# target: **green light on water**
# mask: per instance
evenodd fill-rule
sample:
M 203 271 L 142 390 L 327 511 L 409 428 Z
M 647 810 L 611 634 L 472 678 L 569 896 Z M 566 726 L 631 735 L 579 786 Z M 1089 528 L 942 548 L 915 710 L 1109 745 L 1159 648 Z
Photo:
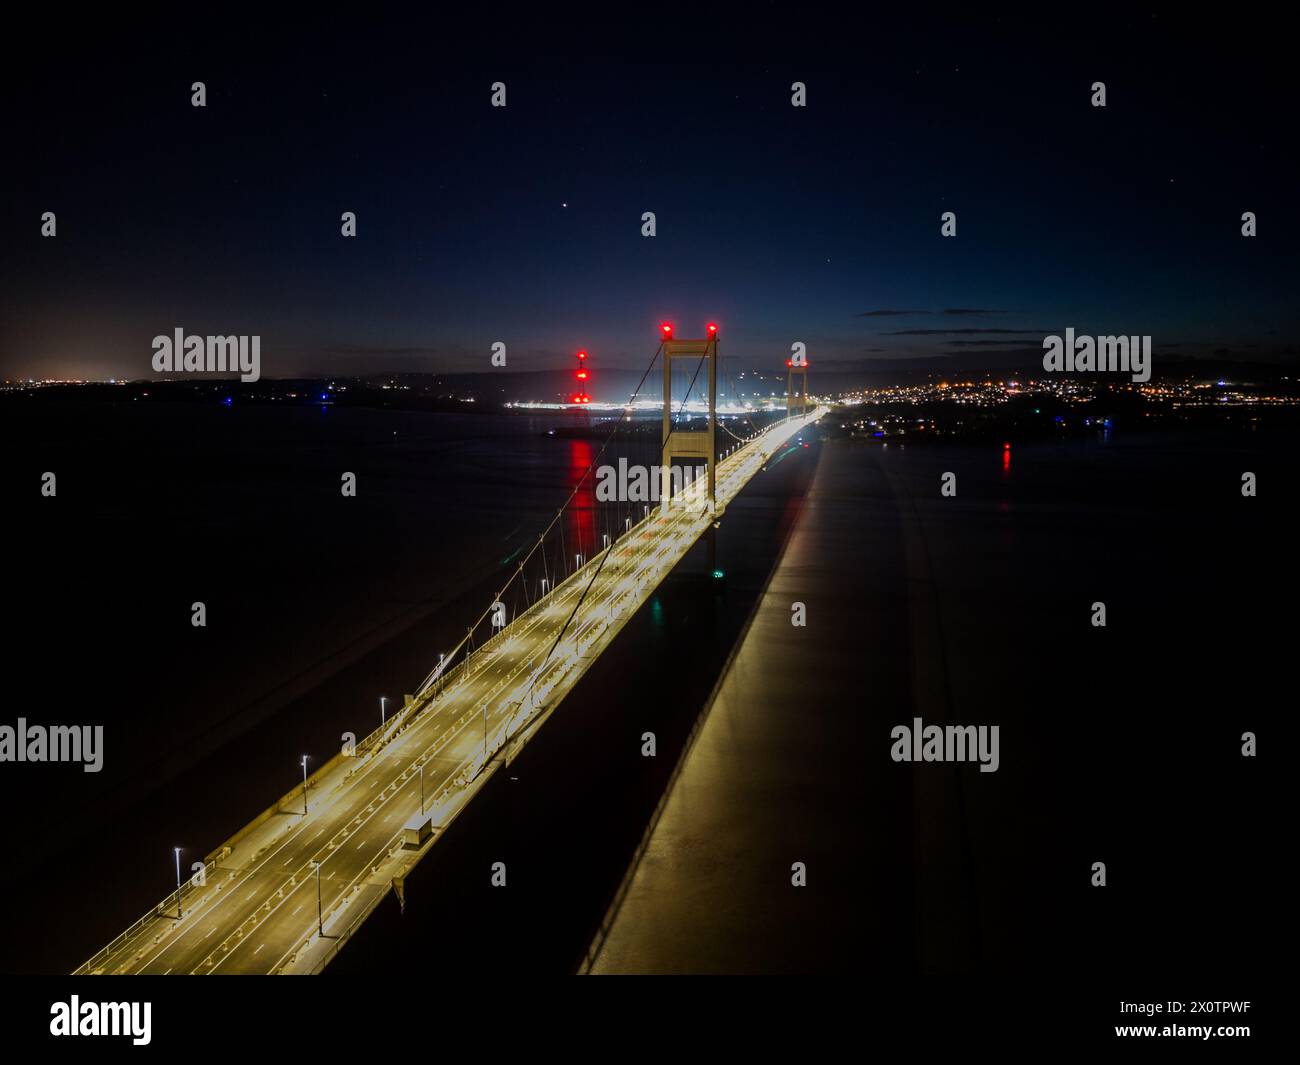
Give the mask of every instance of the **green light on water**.
M 723 571 L 719 569 L 714 569 L 711 576 L 715 579 L 721 579 L 725 577 L 725 575 Z

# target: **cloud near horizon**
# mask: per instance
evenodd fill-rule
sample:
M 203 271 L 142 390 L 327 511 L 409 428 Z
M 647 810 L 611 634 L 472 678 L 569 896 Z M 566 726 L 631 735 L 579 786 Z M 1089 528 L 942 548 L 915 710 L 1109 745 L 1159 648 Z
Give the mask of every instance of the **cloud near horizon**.
M 913 315 L 926 316 L 936 313 L 949 316 L 973 316 L 1010 313 L 1005 311 L 985 308 L 946 308 L 941 311 L 935 312 L 928 310 L 882 309 L 873 310 L 856 314 L 855 317 L 869 318 L 874 317 L 909 316 Z
M 989 328 L 977 328 L 970 327 L 954 329 L 918 329 L 889 332 L 881 334 L 888 336 L 941 336 L 981 334 L 1010 335 L 1022 334 L 1031 335 L 1047 335 L 1052 330 Z

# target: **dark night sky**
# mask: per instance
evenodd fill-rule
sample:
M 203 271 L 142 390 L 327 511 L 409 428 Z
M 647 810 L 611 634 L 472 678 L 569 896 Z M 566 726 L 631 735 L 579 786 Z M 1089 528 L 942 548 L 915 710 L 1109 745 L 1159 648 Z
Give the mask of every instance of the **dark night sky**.
M 504 13 L 494 35 L 435 19 L 363 27 L 354 19 L 228 32 L 216 15 L 189 26 L 58 27 L 55 44 L 5 73 L 6 180 L 0 372 L 15 377 L 148 377 L 151 337 L 172 331 L 261 334 L 263 376 L 408 370 L 485 370 L 493 340 L 508 343 L 511 369 L 565 368 L 575 347 L 588 346 L 599 366 L 643 367 L 662 317 L 687 336 L 715 318 L 731 355 L 776 361 L 801 339 L 816 362 L 965 352 L 973 366 L 1071 325 L 1083 333 L 1150 333 L 1160 350 L 1294 358 L 1298 347 L 1294 103 L 1276 34 L 1259 22 L 1237 32 L 1190 31 L 1146 14 L 1104 24 L 957 23 L 904 27 L 846 22 L 760 7 L 761 16 L 701 21 L 636 14 L 599 44 L 525 27 Z M 1240 237 L 1241 211 L 1258 213 L 1260 237 Z M 809 107 L 790 107 L 791 81 L 808 83 Z M 940 213 L 957 212 L 958 238 L 939 237 Z M 40 238 L 40 213 L 57 212 L 58 238 Z M 190 107 L 191 81 L 207 82 L 208 108 Z M 508 108 L 489 107 L 490 84 L 507 82 Z M 342 211 L 358 213 L 358 238 L 339 236 Z M 1108 107 L 1089 106 L 1092 81 L 1107 82 Z M 640 214 L 657 212 L 658 237 L 640 237 Z

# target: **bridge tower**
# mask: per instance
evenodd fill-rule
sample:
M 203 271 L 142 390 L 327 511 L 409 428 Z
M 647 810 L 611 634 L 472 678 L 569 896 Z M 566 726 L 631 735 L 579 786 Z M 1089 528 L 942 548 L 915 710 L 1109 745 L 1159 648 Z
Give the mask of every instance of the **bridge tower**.
M 807 375 L 808 361 L 805 353 L 800 349 L 796 354 L 786 360 L 788 369 L 787 390 L 787 417 L 801 415 L 807 412 L 811 405 L 808 397 L 807 384 Z M 796 397 L 796 379 L 798 380 L 799 390 Z
M 578 361 L 575 377 L 578 381 L 578 390 L 572 397 L 571 402 L 578 405 L 590 403 L 590 397 L 586 390 L 590 374 L 586 364 L 587 354 L 586 350 L 580 350 L 575 354 Z
M 706 327 L 707 337 L 699 340 L 675 339 L 671 323 L 663 323 L 660 328 L 663 351 L 663 410 L 661 464 L 661 506 L 667 507 L 671 488 L 671 460 L 674 455 L 680 458 L 704 458 L 707 464 L 707 490 L 710 509 L 716 510 L 716 479 L 715 475 L 717 372 L 717 326 L 711 323 Z M 708 429 L 691 431 L 674 430 L 671 423 L 672 411 L 671 377 L 673 360 L 677 358 L 702 358 L 708 361 Z

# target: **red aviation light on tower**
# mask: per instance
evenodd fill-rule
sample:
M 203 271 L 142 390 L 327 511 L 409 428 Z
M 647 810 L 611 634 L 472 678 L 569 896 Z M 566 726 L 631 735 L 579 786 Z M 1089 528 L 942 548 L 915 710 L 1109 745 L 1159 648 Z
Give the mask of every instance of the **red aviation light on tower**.
M 575 354 L 578 361 L 575 377 L 580 382 L 586 382 L 591 376 L 586 366 L 588 354 L 585 350 L 580 350 Z M 585 390 L 585 386 L 580 386 L 580 390 L 573 394 L 570 402 L 576 405 L 590 404 L 591 398 Z
M 673 327 L 671 323 L 665 322 L 660 325 L 661 340 L 671 340 L 673 337 Z
M 706 328 L 709 339 L 715 339 L 718 331 L 718 326 L 714 323 L 709 323 Z

